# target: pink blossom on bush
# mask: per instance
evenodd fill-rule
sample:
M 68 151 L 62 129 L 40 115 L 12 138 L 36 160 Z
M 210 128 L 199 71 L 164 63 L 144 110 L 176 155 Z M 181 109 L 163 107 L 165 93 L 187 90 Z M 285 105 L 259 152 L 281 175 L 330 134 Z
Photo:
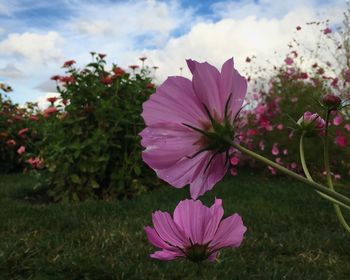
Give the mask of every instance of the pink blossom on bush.
M 340 134 L 335 137 L 335 142 L 339 147 L 344 148 L 347 146 L 347 141 L 346 137 Z
M 223 218 L 224 212 L 221 199 L 215 199 L 215 203 L 209 208 L 204 205 L 198 200 L 187 200 L 180 201 L 175 209 L 173 217 L 167 212 L 157 211 L 153 213 L 152 218 L 154 228 L 147 226 L 144 228 L 149 242 L 160 250 L 150 255 L 152 258 L 167 261 L 173 260 L 179 258 L 184 258 L 194 262 L 199 262 L 207 260 L 212 262 L 216 260 L 219 250 L 232 247 L 239 247 L 243 240 L 243 236 L 247 228 L 244 225 L 242 219 L 238 214 L 234 214 L 224 219 Z
M 349 132 L 350 132 L 350 124 L 345 124 L 344 127 L 345 130 Z
M 287 65 L 291 65 L 295 62 L 294 61 L 291 57 L 287 57 L 284 61 Z
M 25 147 L 24 146 L 20 146 L 17 151 L 18 154 L 20 155 L 24 153 L 25 153 Z
M 279 153 L 280 152 L 278 148 L 278 144 L 276 143 L 274 143 L 271 153 L 273 154 L 271 155 L 277 156 Z
M 336 115 L 333 119 L 333 125 L 338 126 L 343 122 L 343 120 L 341 116 L 342 115 Z
M 21 129 L 18 133 L 18 136 L 22 138 L 25 138 L 26 133 L 29 131 L 29 128 L 25 128 Z
M 27 163 L 29 163 L 33 169 L 42 169 L 43 167 L 43 160 L 41 158 L 37 157 L 30 157 L 27 161 Z

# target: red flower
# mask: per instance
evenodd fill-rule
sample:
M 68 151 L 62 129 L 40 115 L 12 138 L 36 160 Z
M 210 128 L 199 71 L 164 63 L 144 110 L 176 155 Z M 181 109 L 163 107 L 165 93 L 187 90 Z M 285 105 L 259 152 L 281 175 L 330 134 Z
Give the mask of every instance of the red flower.
M 301 74 L 300 72 L 299 78 L 302 79 L 307 79 L 308 78 L 308 74 L 304 72 L 302 72 Z
M 299 27 L 298 25 L 296 28 L 297 31 L 300 31 L 301 29 L 300 25 Z
M 56 97 L 51 97 L 47 98 L 47 101 L 51 103 L 52 103 L 56 102 L 58 98 Z
M 44 117 L 47 118 L 54 114 L 58 112 L 58 109 L 55 107 L 51 106 L 44 110 Z
M 29 128 L 25 128 L 21 129 L 18 133 L 18 136 L 22 138 L 25 138 L 25 134 L 29 131 Z
M 36 115 L 32 115 L 28 118 L 33 121 L 38 121 L 39 119 L 40 118 Z
M 52 76 L 50 79 L 53 80 L 57 81 L 60 80 L 61 76 L 57 75 Z
M 63 82 L 65 82 L 66 84 L 70 84 L 68 83 L 72 84 L 76 82 L 75 78 L 71 76 L 62 76 L 64 77 L 60 77 L 60 81 Z
M 64 63 L 62 67 L 64 68 L 67 68 L 71 66 L 77 62 L 74 60 L 69 60 L 65 62 Z
M 65 106 L 68 104 L 68 100 L 67 99 L 63 99 L 62 102 Z
M 122 68 L 118 67 L 114 67 L 112 71 L 114 72 L 115 76 L 116 77 L 120 77 L 124 75 L 125 73 L 125 72 Z
M 148 57 L 143 56 L 139 58 L 143 63 L 147 58 Z
M 33 167 L 31 168 L 38 169 L 42 169 L 43 167 L 43 159 L 42 159 L 38 157 L 32 157 L 28 159 L 27 162 L 28 163 Z
M 101 78 L 101 82 L 106 85 L 109 85 L 113 83 L 113 77 L 111 76 L 106 76 Z
M 146 86 L 147 89 L 154 89 L 155 85 L 152 83 L 148 83 Z
M 15 146 L 16 145 L 16 141 L 12 139 L 11 139 L 6 142 L 8 146 Z
M 101 59 L 105 58 L 106 56 L 106 54 L 99 53 L 98 55 L 100 58 Z
M 247 57 L 246 58 L 245 62 L 250 63 L 251 62 L 251 58 Z
M 134 70 L 138 68 L 140 67 L 137 65 L 130 65 L 129 68 L 132 68 L 130 69 Z
M 332 33 L 332 30 L 328 27 L 323 30 L 323 34 L 328 35 L 326 34 Z

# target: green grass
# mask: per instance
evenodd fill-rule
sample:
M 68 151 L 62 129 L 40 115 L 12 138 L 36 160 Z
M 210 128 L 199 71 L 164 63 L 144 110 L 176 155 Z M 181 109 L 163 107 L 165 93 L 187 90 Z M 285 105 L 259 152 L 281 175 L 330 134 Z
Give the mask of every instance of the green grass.
M 243 173 L 236 177 L 228 177 L 202 199 L 208 206 L 212 203 L 215 196 L 223 198 L 225 211 L 227 215 L 237 212 L 241 215 L 248 229 L 241 247 L 235 250 L 227 249 L 222 252 L 219 262 L 214 264 L 205 263 L 202 268 L 202 276 L 198 276 L 198 266 L 186 261 L 163 262 L 150 259 L 148 255 L 155 250 L 147 241 L 142 227 L 151 224 L 151 212 L 158 209 L 172 211 L 180 200 L 188 197 L 188 189 L 180 190 L 165 186 L 135 199 L 115 202 L 86 202 L 78 204 L 33 204 L 24 199 L 35 184 L 34 180 L 24 175 L 1 175 L 0 180 L 0 279 L 191 279 L 350 279 L 350 236 L 339 225 L 333 212 L 332 206 L 322 199 L 309 187 L 284 178 L 268 180 L 256 177 L 248 173 Z

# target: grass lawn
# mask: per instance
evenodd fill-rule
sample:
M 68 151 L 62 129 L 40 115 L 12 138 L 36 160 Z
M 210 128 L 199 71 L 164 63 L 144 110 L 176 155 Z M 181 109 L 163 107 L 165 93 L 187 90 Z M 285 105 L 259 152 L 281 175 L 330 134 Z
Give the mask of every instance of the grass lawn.
M 35 183 L 33 179 L 24 175 L 0 175 L 0 279 L 180 279 L 350 279 L 350 236 L 340 227 L 330 204 L 321 198 L 309 187 L 284 178 L 276 178 L 269 180 L 255 177 L 248 173 L 242 173 L 236 177 L 228 177 L 202 199 L 207 205 L 211 205 L 215 196 L 223 198 L 225 214 L 240 213 L 248 229 L 241 247 L 235 250 L 227 249 L 222 252 L 219 263 L 213 264 L 205 263 L 202 268 L 202 277 L 198 275 L 197 265 L 186 261 L 164 262 L 150 259 L 149 255 L 155 249 L 147 242 L 143 227 L 151 224 L 151 212 L 158 209 L 172 211 L 180 200 L 188 197 L 188 189 L 180 190 L 165 186 L 135 199 L 113 202 L 86 202 L 78 204 L 37 204 L 28 202 L 24 198 L 31 190 Z

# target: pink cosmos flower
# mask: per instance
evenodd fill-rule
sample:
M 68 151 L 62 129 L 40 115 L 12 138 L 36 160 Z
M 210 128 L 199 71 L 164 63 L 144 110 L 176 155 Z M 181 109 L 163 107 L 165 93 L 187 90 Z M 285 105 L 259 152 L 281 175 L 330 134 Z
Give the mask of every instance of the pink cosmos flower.
M 150 243 L 161 250 L 151 254 L 151 258 L 167 261 L 173 260 L 179 258 L 185 258 L 194 262 L 200 262 L 206 260 L 215 261 L 219 250 L 225 248 L 239 247 L 243 239 L 243 235 L 247 228 L 245 227 L 241 218 L 238 214 L 234 214 L 222 220 L 224 213 L 221 199 L 215 199 L 215 203 L 209 208 L 203 205 L 201 201 L 197 200 L 196 201 L 187 199 L 180 202 L 175 209 L 173 216 L 166 212 L 157 211 L 153 213 L 152 218 L 154 228 L 148 226 L 144 228 Z
M 350 131 L 350 124 L 345 124 L 344 127 L 344 129 L 348 131 L 349 133 Z
M 146 148 L 143 152 L 143 159 L 150 167 L 154 169 L 160 178 L 177 188 L 181 188 L 190 183 L 191 198 L 195 199 L 209 190 L 225 175 L 227 168 L 228 152 L 230 145 L 221 139 L 234 139 L 232 124 L 242 105 L 247 89 L 247 82 L 235 69 L 232 57 L 224 63 L 220 72 L 212 65 L 191 60 L 187 60 L 187 64 L 193 76 L 192 80 L 179 76 L 169 77 L 143 105 L 143 117 L 147 127 L 139 134 L 142 138 L 141 144 Z

